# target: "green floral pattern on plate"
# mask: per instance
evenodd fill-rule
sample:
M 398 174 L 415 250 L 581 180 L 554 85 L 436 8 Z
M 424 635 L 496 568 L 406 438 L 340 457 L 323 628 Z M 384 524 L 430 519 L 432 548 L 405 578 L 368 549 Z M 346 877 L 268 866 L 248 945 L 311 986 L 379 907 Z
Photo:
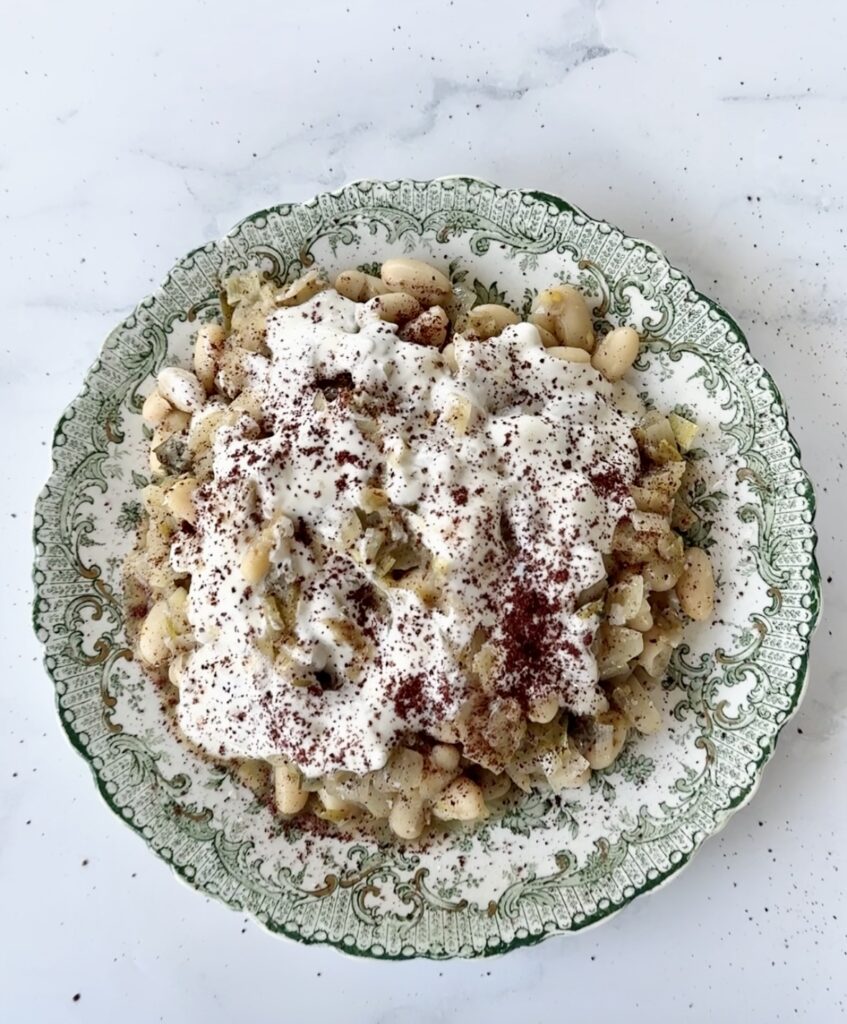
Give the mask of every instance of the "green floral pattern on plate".
M 108 338 L 80 393 L 56 427 L 53 474 L 37 502 L 34 620 L 66 733 L 90 766 L 104 799 L 185 881 L 300 942 L 327 942 L 351 953 L 387 958 L 489 955 L 596 923 L 671 876 L 751 796 L 779 733 L 803 694 L 809 641 L 819 609 L 819 578 L 814 555 L 814 501 L 774 383 L 751 357 L 739 327 L 651 247 L 545 193 L 502 189 L 472 178 L 433 181 L 358 182 L 300 205 L 282 205 L 246 218 L 227 237 L 190 253 Z M 664 686 L 666 728 L 656 736 L 632 740 L 617 763 L 581 789 L 558 796 L 533 792 L 473 830 L 456 829 L 418 846 L 381 843 L 366 834 L 339 834 L 281 822 L 219 766 L 200 758 L 170 731 L 158 697 L 131 660 L 120 597 L 120 568 L 140 515 L 137 491 L 148 479 L 140 404 L 159 366 L 188 356 L 195 323 L 216 316 L 220 277 L 257 262 L 282 282 L 317 262 L 335 271 L 403 252 L 432 260 L 484 301 L 504 301 L 526 312 L 536 291 L 554 279 L 576 283 L 594 302 L 598 324 L 632 323 L 646 340 L 636 370 L 636 388 L 656 408 L 685 410 L 702 424 L 689 498 L 697 519 L 690 538 L 709 548 L 717 569 L 719 622 L 689 628 Z

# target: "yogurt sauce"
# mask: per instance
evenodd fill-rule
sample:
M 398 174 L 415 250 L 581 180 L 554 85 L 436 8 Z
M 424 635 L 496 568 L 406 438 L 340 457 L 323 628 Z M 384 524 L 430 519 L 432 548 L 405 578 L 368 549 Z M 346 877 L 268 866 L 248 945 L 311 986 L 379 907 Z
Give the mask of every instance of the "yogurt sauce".
M 627 491 L 639 471 L 639 455 L 630 431 L 644 409 L 625 384 L 610 384 L 588 365 L 563 362 L 546 352 L 533 325 L 517 324 L 487 342 L 454 337 L 455 373 L 438 350 L 401 341 L 394 326 L 369 317 L 365 309 L 329 290 L 298 307 L 279 309 L 267 319 L 269 356 L 247 354 L 247 387 L 264 411 L 261 425 L 245 414 L 234 426 L 221 428 L 214 437 L 214 478 L 197 492 L 197 528 L 182 533 L 172 546 L 172 566 L 192 576 L 187 611 L 199 647 L 187 658 L 179 704 L 179 723 L 189 738 L 219 757 L 288 757 L 309 777 L 341 769 L 359 773 L 380 768 L 401 736 L 421 729 L 437 735 L 475 688 L 482 686 L 494 701 L 512 697 L 523 706 L 551 694 L 577 715 L 594 713 L 604 705 L 591 648 L 598 620 L 576 611 L 580 593 L 605 576 L 602 553 L 609 551 L 615 524 L 634 507 Z M 271 568 L 261 584 L 248 587 L 240 568 L 244 552 L 262 531 L 272 545 Z M 386 553 L 422 567 L 384 576 Z M 474 682 L 468 669 L 482 642 L 488 670 Z

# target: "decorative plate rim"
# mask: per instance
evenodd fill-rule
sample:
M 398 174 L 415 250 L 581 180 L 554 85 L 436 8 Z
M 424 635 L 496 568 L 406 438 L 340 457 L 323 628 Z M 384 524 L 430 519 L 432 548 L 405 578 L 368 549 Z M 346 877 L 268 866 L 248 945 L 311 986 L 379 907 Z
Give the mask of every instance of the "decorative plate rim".
M 98 354 L 86 370 L 81 388 L 60 414 L 53 432 L 50 474 L 35 503 L 32 534 L 34 548 L 32 621 L 37 640 L 44 646 L 43 665 L 53 685 L 54 702 L 66 738 L 88 766 L 101 796 L 112 812 L 137 835 L 160 859 L 165 859 L 175 876 L 194 890 L 199 888 L 181 865 L 162 857 L 136 822 L 127 818 L 112 798 L 78 732 L 61 712 L 60 695 L 50 659 L 41 612 L 47 601 L 43 591 L 49 584 L 49 573 L 39 582 L 44 554 L 39 550 L 41 530 L 47 521 L 44 507 L 56 483 L 62 479 L 60 433 L 88 396 L 92 379 L 110 342 L 167 286 L 175 269 L 211 247 L 221 247 L 237 235 L 243 226 L 292 208 L 316 204 L 326 198 L 340 198 L 346 190 L 386 185 L 424 189 L 435 183 L 461 183 L 477 185 L 546 202 L 559 213 L 567 212 L 618 233 L 623 241 L 642 247 L 688 288 L 689 297 L 704 303 L 710 312 L 726 323 L 759 371 L 785 422 L 785 440 L 797 462 L 798 486 L 803 485 L 801 498 L 809 514 L 808 527 L 811 543 L 808 553 L 808 615 L 805 645 L 796 673 L 795 689 L 782 721 L 776 725 L 771 742 L 760 750 L 749 786 L 723 809 L 715 812 L 715 825 L 675 861 L 617 903 L 612 903 L 565 929 L 547 923 L 544 930 L 457 954 L 420 950 L 399 953 L 347 945 L 329 938 L 297 933 L 251 912 L 251 916 L 270 933 L 306 945 L 327 945 L 347 955 L 382 960 L 473 958 L 499 956 L 517 948 L 535 945 L 555 935 L 568 935 L 599 925 L 624 909 L 634 900 L 662 888 L 685 868 L 707 840 L 720 833 L 733 815 L 751 801 L 760 787 L 766 765 L 773 755 L 783 730 L 796 712 L 808 687 L 811 640 L 820 620 L 822 606 L 821 573 L 817 557 L 816 500 L 813 484 L 803 465 L 800 448 L 792 432 L 787 403 L 769 370 L 753 356 L 746 336 L 736 321 L 722 306 L 698 290 L 688 275 L 668 260 L 662 251 L 650 242 L 631 235 L 558 196 L 540 189 L 503 188 L 488 180 L 470 175 L 448 175 L 430 179 L 356 179 L 334 189 L 323 191 L 299 203 L 281 203 L 247 214 L 222 236 L 194 248 L 175 262 L 156 288 L 143 298 L 107 335 Z M 199 889 L 232 909 L 233 905 L 225 894 Z

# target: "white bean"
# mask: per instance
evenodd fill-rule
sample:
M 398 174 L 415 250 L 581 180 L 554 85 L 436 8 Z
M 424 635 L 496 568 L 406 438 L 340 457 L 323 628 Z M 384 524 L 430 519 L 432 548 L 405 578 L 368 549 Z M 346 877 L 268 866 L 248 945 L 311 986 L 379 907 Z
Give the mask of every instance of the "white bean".
M 246 350 L 239 347 L 230 346 L 225 348 L 220 357 L 215 382 L 219 390 L 230 399 L 235 398 L 243 389 L 247 380 L 246 365 Z
M 185 670 L 187 657 L 186 654 L 179 654 L 170 663 L 168 667 L 168 677 L 171 684 L 179 689 Z
M 548 696 L 537 700 L 528 707 L 527 714 L 528 720 L 535 723 L 546 724 L 552 721 L 557 715 L 559 711 L 559 700 L 553 695 Z
M 445 304 L 452 296 L 452 287 L 448 278 L 440 271 L 425 262 L 407 258 L 388 259 L 382 264 L 381 275 L 383 281 L 391 291 L 407 292 L 415 297 L 425 306 L 437 306 Z
M 275 761 L 273 765 L 274 795 L 277 809 L 282 814 L 290 815 L 295 814 L 303 809 L 308 800 L 309 793 L 301 788 L 301 774 L 295 766 L 283 761 Z
M 632 327 L 624 326 L 612 329 L 599 343 L 592 357 L 592 365 L 610 381 L 618 381 L 629 371 L 638 355 L 640 342 L 638 334 Z
M 193 501 L 193 496 L 197 486 L 197 480 L 189 476 L 178 479 L 166 493 L 164 499 L 164 503 L 172 515 L 179 520 L 183 520 L 193 525 L 196 521 L 196 511 Z
M 541 324 L 530 320 L 536 328 L 541 339 L 542 343 L 545 348 L 550 348 L 559 346 L 559 342 L 554 333 Z
M 451 342 L 446 345 L 442 351 L 442 356 L 447 367 L 455 374 L 458 370 L 458 364 L 453 343 Z
M 625 745 L 629 729 L 628 720 L 619 712 L 609 710 L 597 716 L 593 724 L 593 735 L 589 743 L 581 746 L 581 753 L 587 760 L 592 770 L 601 770 L 610 766 L 616 759 Z
M 577 347 L 561 346 L 548 347 L 547 352 L 555 358 L 572 363 L 587 364 L 591 362 L 591 355 L 587 350 Z
M 143 404 L 142 409 L 142 416 L 146 423 L 152 426 L 158 426 L 172 410 L 172 405 L 168 402 L 157 388 L 148 395 Z
M 706 621 L 712 614 L 714 609 L 715 591 L 714 574 L 708 554 L 700 548 L 689 548 L 685 553 L 683 571 L 676 585 L 676 590 L 682 609 L 688 616 L 696 621 Z
M 245 413 L 253 419 L 256 423 L 260 423 L 263 417 L 263 408 L 257 396 L 253 391 L 248 389 L 241 392 L 230 404 L 229 408 L 230 412 L 240 416 L 240 414 Z
M 577 289 L 569 285 L 558 285 L 541 292 L 536 298 L 530 320 L 555 334 L 561 344 L 568 347 L 576 347 L 591 351 L 594 346 L 594 337 L 591 313 L 583 296 Z
M 158 374 L 158 386 L 161 393 L 170 404 L 178 410 L 185 412 L 192 413 L 202 408 L 206 398 L 205 390 L 195 374 L 179 367 L 166 367 Z
M 425 815 L 422 800 L 413 796 L 401 795 L 394 800 L 389 815 L 389 825 L 393 832 L 401 838 L 409 840 L 418 837 L 423 830 L 425 823 Z
M 504 796 L 511 789 L 512 781 L 507 773 L 504 772 L 498 775 L 492 772 L 483 770 L 480 787 L 486 802 L 497 800 Z
M 591 350 L 594 344 L 594 335 L 591 314 L 583 296 L 578 290 L 569 286 L 562 286 L 559 290 L 562 296 L 562 308 L 559 314 L 557 323 L 558 329 L 556 333 L 566 345 Z
M 149 611 L 140 629 L 137 646 L 140 656 L 149 666 L 154 667 L 162 664 L 170 656 L 170 629 L 171 611 L 167 601 L 163 599 L 156 602 Z
M 670 561 L 657 557 L 646 563 L 642 569 L 642 573 L 646 589 L 651 592 L 665 592 L 673 588 L 678 581 L 680 574 L 680 566 L 679 562 Z
M 193 357 L 194 372 L 206 390 L 211 391 L 214 386 L 214 381 L 218 362 L 226 341 L 226 331 L 222 326 L 216 323 L 209 323 L 201 326 L 198 330 L 195 342 Z
M 270 768 L 268 761 L 257 759 L 246 759 L 234 765 L 234 773 L 238 780 L 256 794 L 262 796 L 267 794 L 269 784 Z
M 476 339 L 485 340 L 498 336 L 505 327 L 518 323 L 520 319 L 514 311 L 503 305 L 486 303 L 475 307 L 468 313 L 467 319 L 468 325 L 464 333 L 468 336 Z
M 421 781 L 416 794 L 426 801 L 434 800 L 443 792 L 456 776 L 457 769 L 448 770 L 429 765 L 427 765 L 422 775 Z
M 249 586 L 255 586 L 264 578 L 270 568 L 270 554 L 273 547 L 273 539 L 269 536 L 261 536 L 249 545 L 242 559 L 241 566 L 242 575 Z
M 394 292 L 375 297 L 368 303 L 374 310 L 381 320 L 396 324 L 403 324 L 417 317 L 423 311 L 420 302 L 410 294 L 403 292 Z
M 556 335 L 556 316 L 546 307 L 538 307 L 533 309 L 528 318 L 529 322 L 536 326 L 539 331 L 554 339 L 550 344 L 555 345 L 560 344 Z M 540 300 L 536 299 L 536 303 Z
M 388 287 L 380 278 L 352 269 L 341 272 L 337 277 L 334 286 L 337 292 L 344 297 L 357 302 L 364 302 L 389 291 Z
M 165 435 L 165 439 L 170 436 L 184 431 L 190 422 L 191 417 L 189 413 L 176 409 L 172 409 L 166 416 L 159 426 L 159 430 Z
M 441 820 L 471 821 L 486 817 L 488 813 L 481 789 L 473 781 L 464 776 L 460 776 L 451 783 L 437 801 L 432 805 L 432 814 Z
M 458 768 L 460 761 L 460 753 L 457 747 L 446 744 L 436 744 L 432 749 L 430 753 L 430 758 L 435 766 L 445 771 L 454 771 Z
M 446 340 L 449 324 L 449 319 L 444 309 L 439 306 L 433 306 L 405 324 L 399 331 L 399 336 L 404 340 L 412 343 L 436 347 L 443 345 Z

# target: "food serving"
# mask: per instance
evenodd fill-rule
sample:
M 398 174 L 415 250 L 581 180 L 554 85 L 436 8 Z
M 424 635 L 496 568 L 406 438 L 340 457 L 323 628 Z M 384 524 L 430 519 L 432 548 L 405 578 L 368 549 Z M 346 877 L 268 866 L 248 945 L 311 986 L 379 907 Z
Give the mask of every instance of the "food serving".
M 251 214 L 227 234 L 187 254 L 112 332 L 55 433 L 52 473 L 35 507 L 35 620 L 63 729 L 88 764 L 104 802 L 186 883 L 289 938 L 382 958 L 484 956 L 590 926 L 672 878 L 754 793 L 778 738 L 802 697 L 820 598 L 812 493 L 775 383 L 751 355 L 739 325 L 653 246 L 549 194 L 452 176 L 434 181 L 365 181 Z
M 641 343 L 634 327 L 599 324 L 579 289 L 561 281 L 536 294 L 526 321 L 505 304 L 475 304 L 437 267 L 406 257 L 387 256 L 377 274 L 350 268 L 331 278 L 315 267 L 286 287 L 253 270 L 226 279 L 219 317 L 197 329 L 191 366 L 165 366 L 144 403 L 152 481 L 142 492 L 146 515 L 125 569 L 136 656 L 156 677 L 179 690 L 175 716 L 182 734 L 211 757 L 223 760 L 282 814 L 382 821 L 407 841 L 442 823 L 479 821 L 515 790 L 578 788 L 614 762 L 631 736 L 663 727 L 656 696 L 687 622 L 712 617 L 715 585 L 707 551 L 685 545 L 682 534 L 693 518 L 682 496 L 696 422 L 646 406 L 627 380 Z

